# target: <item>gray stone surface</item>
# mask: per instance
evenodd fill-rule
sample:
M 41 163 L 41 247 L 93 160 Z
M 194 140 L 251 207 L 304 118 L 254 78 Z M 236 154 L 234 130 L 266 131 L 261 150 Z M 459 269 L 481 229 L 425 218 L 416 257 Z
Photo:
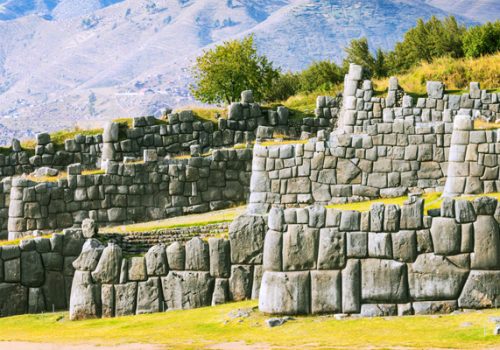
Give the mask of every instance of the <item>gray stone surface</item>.
M 462 308 L 471 308 L 476 309 L 496 307 L 500 304 L 500 271 L 476 271 L 472 270 L 469 275 L 458 300 L 459 306 Z
M 22 314 L 26 313 L 27 309 L 28 295 L 28 288 L 16 283 L 0 283 L 0 315 L 3 317 Z
M 283 234 L 277 231 L 269 230 L 266 234 L 263 252 L 263 269 L 266 271 L 282 271 L 282 257 L 283 243 L 282 245 Z
M 432 236 L 432 240 L 435 253 L 441 255 L 451 255 L 459 253 L 460 251 L 461 226 L 455 222 L 455 219 L 449 218 L 434 218 L 432 221 L 432 225 L 430 231 Z
M 317 264 L 317 253 L 319 230 L 317 229 L 311 229 L 304 225 L 288 225 L 288 230 L 283 235 L 283 271 L 289 271 L 298 270 L 315 269 Z
M 363 304 L 361 307 L 361 316 L 366 317 L 377 317 L 392 316 L 396 316 L 397 314 L 397 305 L 393 304 Z
M 271 314 L 283 314 L 287 315 L 304 314 L 310 313 L 310 276 L 309 272 L 274 272 L 266 271 L 263 275 L 259 299 L 259 311 Z
M 241 215 L 232 222 L 229 229 L 229 236 L 231 247 L 231 263 L 236 264 L 262 264 L 262 253 L 266 228 L 266 223 L 262 216 L 252 215 Z
M 471 265 L 472 269 L 500 269 L 500 232 L 496 221 L 493 216 L 485 215 L 479 215 L 473 225 L 474 229 L 474 251 L 471 255 Z
M 168 246 L 166 250 L 169 268 L 172 270 L 185 270 L 185 247 L 178 242 L 174 242 Z
M 344 270 L 342 270 L 342 309 L 344 313 L 359 313 L 361 306 L 361 265 L 360 260 L 349 259 Z
M 123 284 L 114 284 L 115 294 L 115 314 L 117 317 L 121 316 L 134 315 L 136 310 L 137 283 L 138 282 L 130 282 Z
M 97 282 L 104 284 L 114 283 L 115 284 L 119 282 L 121 265 L 122 256 L 122 252 L 121 248 L 117 244 L 109 243 L 107 247 L 103 251 L 96 268 L 92 273 L 92 278 Z
M 340 271 L 311 271 L 311 311 L 313 314 L 330 313 L 337 313 L 342 311 L 341 279 L 341 275 Z
M 251 265 L 233 265 L 231 268 L 231 275 L 229 279 L 229 291 L 230 299 L 234 301 L 239 301 L 246 300 L 251 298 L 252 291 L 253 273 L 253 269 Z
M 368 302 L 402 302 L 406 301 L 408 294 L 408 285 L 406 271 L 406 265 L 402 263 L 390 260 L 372 259 L 366 259 L 361 262 L 362 270 L 361 274 L 362 280 L 361 288 L 363 301 Z
M 318 269 L 325 270 L 340 269 L 344 267 L 346 260 L 345 237 L 345 233 L 333 228 L 321 228 L 319 236 L 318 259 Z
M 105 247 L 96 239 L 91 239 L 86 240 L 82 248 L 81 254 L 78 257 L 73 263 L 73 267 L 77 270 L 86 271 L 92 271 L 96 268 L 102 253 Z
M 179 271 L 170 271 L 167 276 L 161 278 L 164 299 L 168 309 L 188 309 L 206 306 L 210 306 L 214 285 L 214 279 L 210 276 L 209 272 Z
M 168 272 L 168 266 L 166 250 L 164 244 L 159 244 L 150 248 L 145 255 L 146 268 L 148 276 L 165 276 Z
M 186 270 L 199 271 L 210 271 L 210 263 L 209 248 L 208 244 L 198 237 L 195 237 L 188 241 L 185 247 L 186 249 Z
M 413 300 L 450 300 L 458 298 L 461 289 L 468 275 L 468 270 L 457 267 L 444 257 L 430 253 L 419 255 L 413 264 L 408 264 L 408 269 L 409 291 Z
M 413 302 L 413 307 L 415 315 L 420 315 L 441 314 L 447 314 L 451 313 L 457 309 L 457 303 L 454 299 L 449 301 L 429 301 Z
M 128 271 L 127 275 L 129 281 L 143 281 L 147 280 L 148 276 L 147 271 L 145 258 L 143 257 L 131 257 L 128 261 Z
M 98 285 L 93 284 L 91 274 L 89 271 L 76 271 L 73 280 L 70 300 L 71 300 L 69 312 L 71 320 L 76 320 L 92 318 L 96 318 L 100 316 L 100 295 L 101 293 Z
M 26 252 L 21 252 L 21 282 L 24 286 L 31 287 L 39 287 L 43 284 L 44 280 L 44 270 L 42 261 L 41 257 L 39 253 L 35 251 L 30 251 Z
M 211 237 L 208 241 L 209 246 L 210 264 L 210 273 L 212 277 L 227 278 L 230 276 L 231 269 L 230 256 L 230 246 L 229 241 L 222 238 L 215 238 Z
M 136 314 L 153 313 L 162 311 L 163 303 L 161 286 L 159 277 L 149 277 L 146 281 L 138 282 L 137 303 Z

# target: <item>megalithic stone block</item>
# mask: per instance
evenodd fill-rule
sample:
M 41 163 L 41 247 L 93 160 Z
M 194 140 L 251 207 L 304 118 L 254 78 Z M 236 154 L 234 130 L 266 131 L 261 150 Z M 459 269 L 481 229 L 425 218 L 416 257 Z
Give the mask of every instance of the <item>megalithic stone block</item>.
M 308 271 L 292 272 L 274 272 L 266 271 L 263 276 L 259 298 L 259 310 L 264 313 L 289 315 L 304 314 L 309 314 L 311 309 L 310 306 L 310 275 Z
M 359 260 L 353 259 L 348 259 L 346 266 L 342 271 L 342 312 L 347 313 L 359 313 L 361 309 L 361 265 Z

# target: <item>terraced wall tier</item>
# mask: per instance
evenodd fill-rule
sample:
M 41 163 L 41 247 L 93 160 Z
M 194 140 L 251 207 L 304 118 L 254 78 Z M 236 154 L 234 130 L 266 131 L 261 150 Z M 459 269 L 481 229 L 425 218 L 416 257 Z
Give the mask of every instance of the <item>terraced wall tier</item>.
M 364 316 L 382 316 L 418 314 L 448 313 L 458 309 L 476 309 L 497 307 L 500 301 L 500 254 L 499 211 L 496 199 L 484 197 L 470 202 L 463 200 L 445 200 L 437 217 L 424 216 L 422 199 L 414 198 L 402 206 L 375 204 L 369 212 L 341 211 L 320 206 L 285 209 L 273 208 L 269 214 L 268 223 L 269 229 L 266 235 L 263 253 L 263 275 L 260 289 L 259 306 L 260 311 L 272 314 L 360 314 Z

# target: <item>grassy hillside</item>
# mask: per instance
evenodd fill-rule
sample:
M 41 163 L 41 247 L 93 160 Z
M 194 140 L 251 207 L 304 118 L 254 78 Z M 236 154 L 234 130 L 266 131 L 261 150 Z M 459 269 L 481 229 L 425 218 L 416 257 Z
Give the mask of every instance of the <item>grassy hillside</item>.
M 423 63 L 413 68 L 408 72 L 398 77 L 399 83 L 405 91 L 417 94 L 426 94 L 426 81 L 435 80 L 444 82 L 447 88 L 451 92 L 461 92 L 461 90 L 467 90 L 470 82 L 475 81 L 480 82 L 482 89 L 488 89 L 495 90 L 500 88 L 500 52 L 494 55 L 486 56 L 475 59 L 466 59 L 440 58 L 431 63 Z M 387 90 L 388 79 L 381 79 L 374 81 L 376 90 Z
M 182 310 L 156 314 L 74 322 L 69 321 L 67 313 L 16 316 L 0 319 L 0 341 L 19 341 L 69 344 L 96 344 L 107 345 L 131 343 L 165 344 L 168 348 L 183 349 L 237 349 L 246 348 L 244 344 L 252 344 L 251 349 L 291 348 L 296 349 L 323 349 L 327 348 L 360 349 L 402 348 L 423 349 L 449 348 L 458 349 L 498 349 L 498 336 L 493 335 L 494 324 L 493 317 L 500 317 L 500 310 L 491 310 L 463 313 L 455 315 L 416 316 L 396 317 L 368 318 L 337 320 L 331 316 L 311 317 L 298 317 L 277 328 L 268 328 L 265 324 L 265 320 L 270 317 L 261 313 L 256 309 L 257 301 L 249 301 L 191 310 Z M 248 317 L 238 317 L 238 310 L 244 310 Z

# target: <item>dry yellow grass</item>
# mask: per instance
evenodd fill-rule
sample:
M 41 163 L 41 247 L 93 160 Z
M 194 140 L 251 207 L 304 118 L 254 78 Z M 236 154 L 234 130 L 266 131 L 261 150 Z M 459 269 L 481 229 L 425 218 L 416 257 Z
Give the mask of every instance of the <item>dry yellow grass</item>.
M 500 128 L 500 123 L 498 122 L 489 122 L 483 119 L 482 119 L 479 118 L 474 120 L 474 129 L 481 130 L 492 130 Z
M 305 144 L 309 141 L 307 140 L 283 140 L 279 141 L 271 140 L 269 141 L 261 142 L 260 145 L 263 146 L 276 146 L 294 144 Z
M 37 237 L 29 235 L 22 238 L 11 240 L 1 240 L 0 242 L 0 246 L 17 245 L 23 240 L 32 239 Z M 46 234 L 38 237 L 44 238 L 48 238 L 52 237 L 52 234 Z
M 239 215 L 243 214 L 246 210 L 246 206 L 238 206 L 238 207 L 198 214 L 193 214 L 155 221 L 148 222 L 129 225 L 123 225 L 111 227 L 101 228 L 99 232 L 106 233 L 117 233 L 140 232 L 153 231 L 163 229 L 179 227 L 198 226 L 223 222 L 227 222 L 231 221 Z
M 475 81 L 480 82 L 483 89 L 496 89 L 500 88 L 500 53 L 495 54 L 474 59 L 461 58 L 463 59 L 454 59 L 446 57 L 440 58 L 435 60 L 431 63 L 424 62 L 418 65 L 405 74 L 398 76 L 399 84 L 406 91 L 417 94 L 426 94 L 426 81 L 430 81 L 435 80 L 444 82 L 447 88 L 451 92 L 459 93 L 463 90 L 468 88 L 470 82 Z M 388 79 L 379 79 L 374 81 L 374 86 L 376 90 L 387 90 Z

